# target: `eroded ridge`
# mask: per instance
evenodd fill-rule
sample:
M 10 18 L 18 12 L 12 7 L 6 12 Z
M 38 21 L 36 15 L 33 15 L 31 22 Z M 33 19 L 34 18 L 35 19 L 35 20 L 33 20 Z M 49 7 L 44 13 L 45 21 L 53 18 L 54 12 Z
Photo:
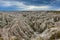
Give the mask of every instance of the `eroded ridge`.
M 60 14 L 55 12 L 47 12 L 43 11 L 45 12 L 4 12 L 6 13 L 2 12 L 0 14 L 0 39 L 3 40 L 60 40 Z

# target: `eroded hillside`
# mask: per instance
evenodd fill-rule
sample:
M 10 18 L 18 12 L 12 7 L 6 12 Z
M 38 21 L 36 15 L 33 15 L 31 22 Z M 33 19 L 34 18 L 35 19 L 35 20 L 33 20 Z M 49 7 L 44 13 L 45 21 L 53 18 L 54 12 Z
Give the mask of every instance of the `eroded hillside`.
M 43 12 L 39 11 L 41 12 L 38 11 L 36 12 L 1 12 L 0 15 L 0 40 L 60 40 L 60 13 L 58 12 L 53 12 L 41 11 Z

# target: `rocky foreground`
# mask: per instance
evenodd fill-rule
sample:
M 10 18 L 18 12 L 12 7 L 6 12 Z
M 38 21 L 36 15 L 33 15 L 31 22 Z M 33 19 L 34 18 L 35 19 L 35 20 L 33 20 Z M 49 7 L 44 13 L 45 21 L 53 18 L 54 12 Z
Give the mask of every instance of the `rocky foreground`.
M 31 12 L 28 11 L 26 12 L 0 12 L 0 40 L 60 40 L 60 11 L 58 12 L 59 11 L 55 11 L 53 12 L 54 11 L 47 12 L 49 11 L 37 11 L 33 12 L 29 11 Z

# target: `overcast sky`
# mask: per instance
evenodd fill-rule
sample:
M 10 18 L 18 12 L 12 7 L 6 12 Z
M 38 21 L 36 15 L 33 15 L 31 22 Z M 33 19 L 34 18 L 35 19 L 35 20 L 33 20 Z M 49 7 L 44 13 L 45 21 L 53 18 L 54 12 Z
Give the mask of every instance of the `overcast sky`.
M 41 10 L 60 10 L 60 0 L 0 0 L 0 11 L 25 11 L 38 10 L 36 11 Z

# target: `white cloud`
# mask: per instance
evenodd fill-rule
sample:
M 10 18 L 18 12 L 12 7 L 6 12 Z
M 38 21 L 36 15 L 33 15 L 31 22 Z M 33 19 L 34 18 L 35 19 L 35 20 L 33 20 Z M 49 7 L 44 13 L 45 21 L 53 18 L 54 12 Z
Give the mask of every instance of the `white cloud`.
M 44 10 L 49 8 L 49 6 L 28 6 L 28 8 L 26 9 L 31 10 L 38 10 L 36 9 L 40 10 Z
M 7 6 L 12 6 L 11 2 L 5 1 L 0 1 L 0 6 L 9 7 Z
M 59 9 L 56 9 L 56 11 L 60 11 L 60 7 Z
M 8 7 L 12 6 L 16 6 L 17 10 L 48 10 L 50 7 L 51 6 L 37 6 L 29 5 L 29 6 L 24 4 L 23 2 L 13 1 L 0 1 L 0 6 Z M 23 9 L 21 9 L 21 8 L 22 8 Z
M 24 4 L 21 2 L 22 3 L 18 2 L 17 1 L 16 5 L 19 10 L 21 9 L 18 8 L 24 8 L 22 10 L 46 10 L 50 8 L 52 6 L 46 6 L 48 5 L 44 6 L 37 6 L 29 5 L 29 6 Z

